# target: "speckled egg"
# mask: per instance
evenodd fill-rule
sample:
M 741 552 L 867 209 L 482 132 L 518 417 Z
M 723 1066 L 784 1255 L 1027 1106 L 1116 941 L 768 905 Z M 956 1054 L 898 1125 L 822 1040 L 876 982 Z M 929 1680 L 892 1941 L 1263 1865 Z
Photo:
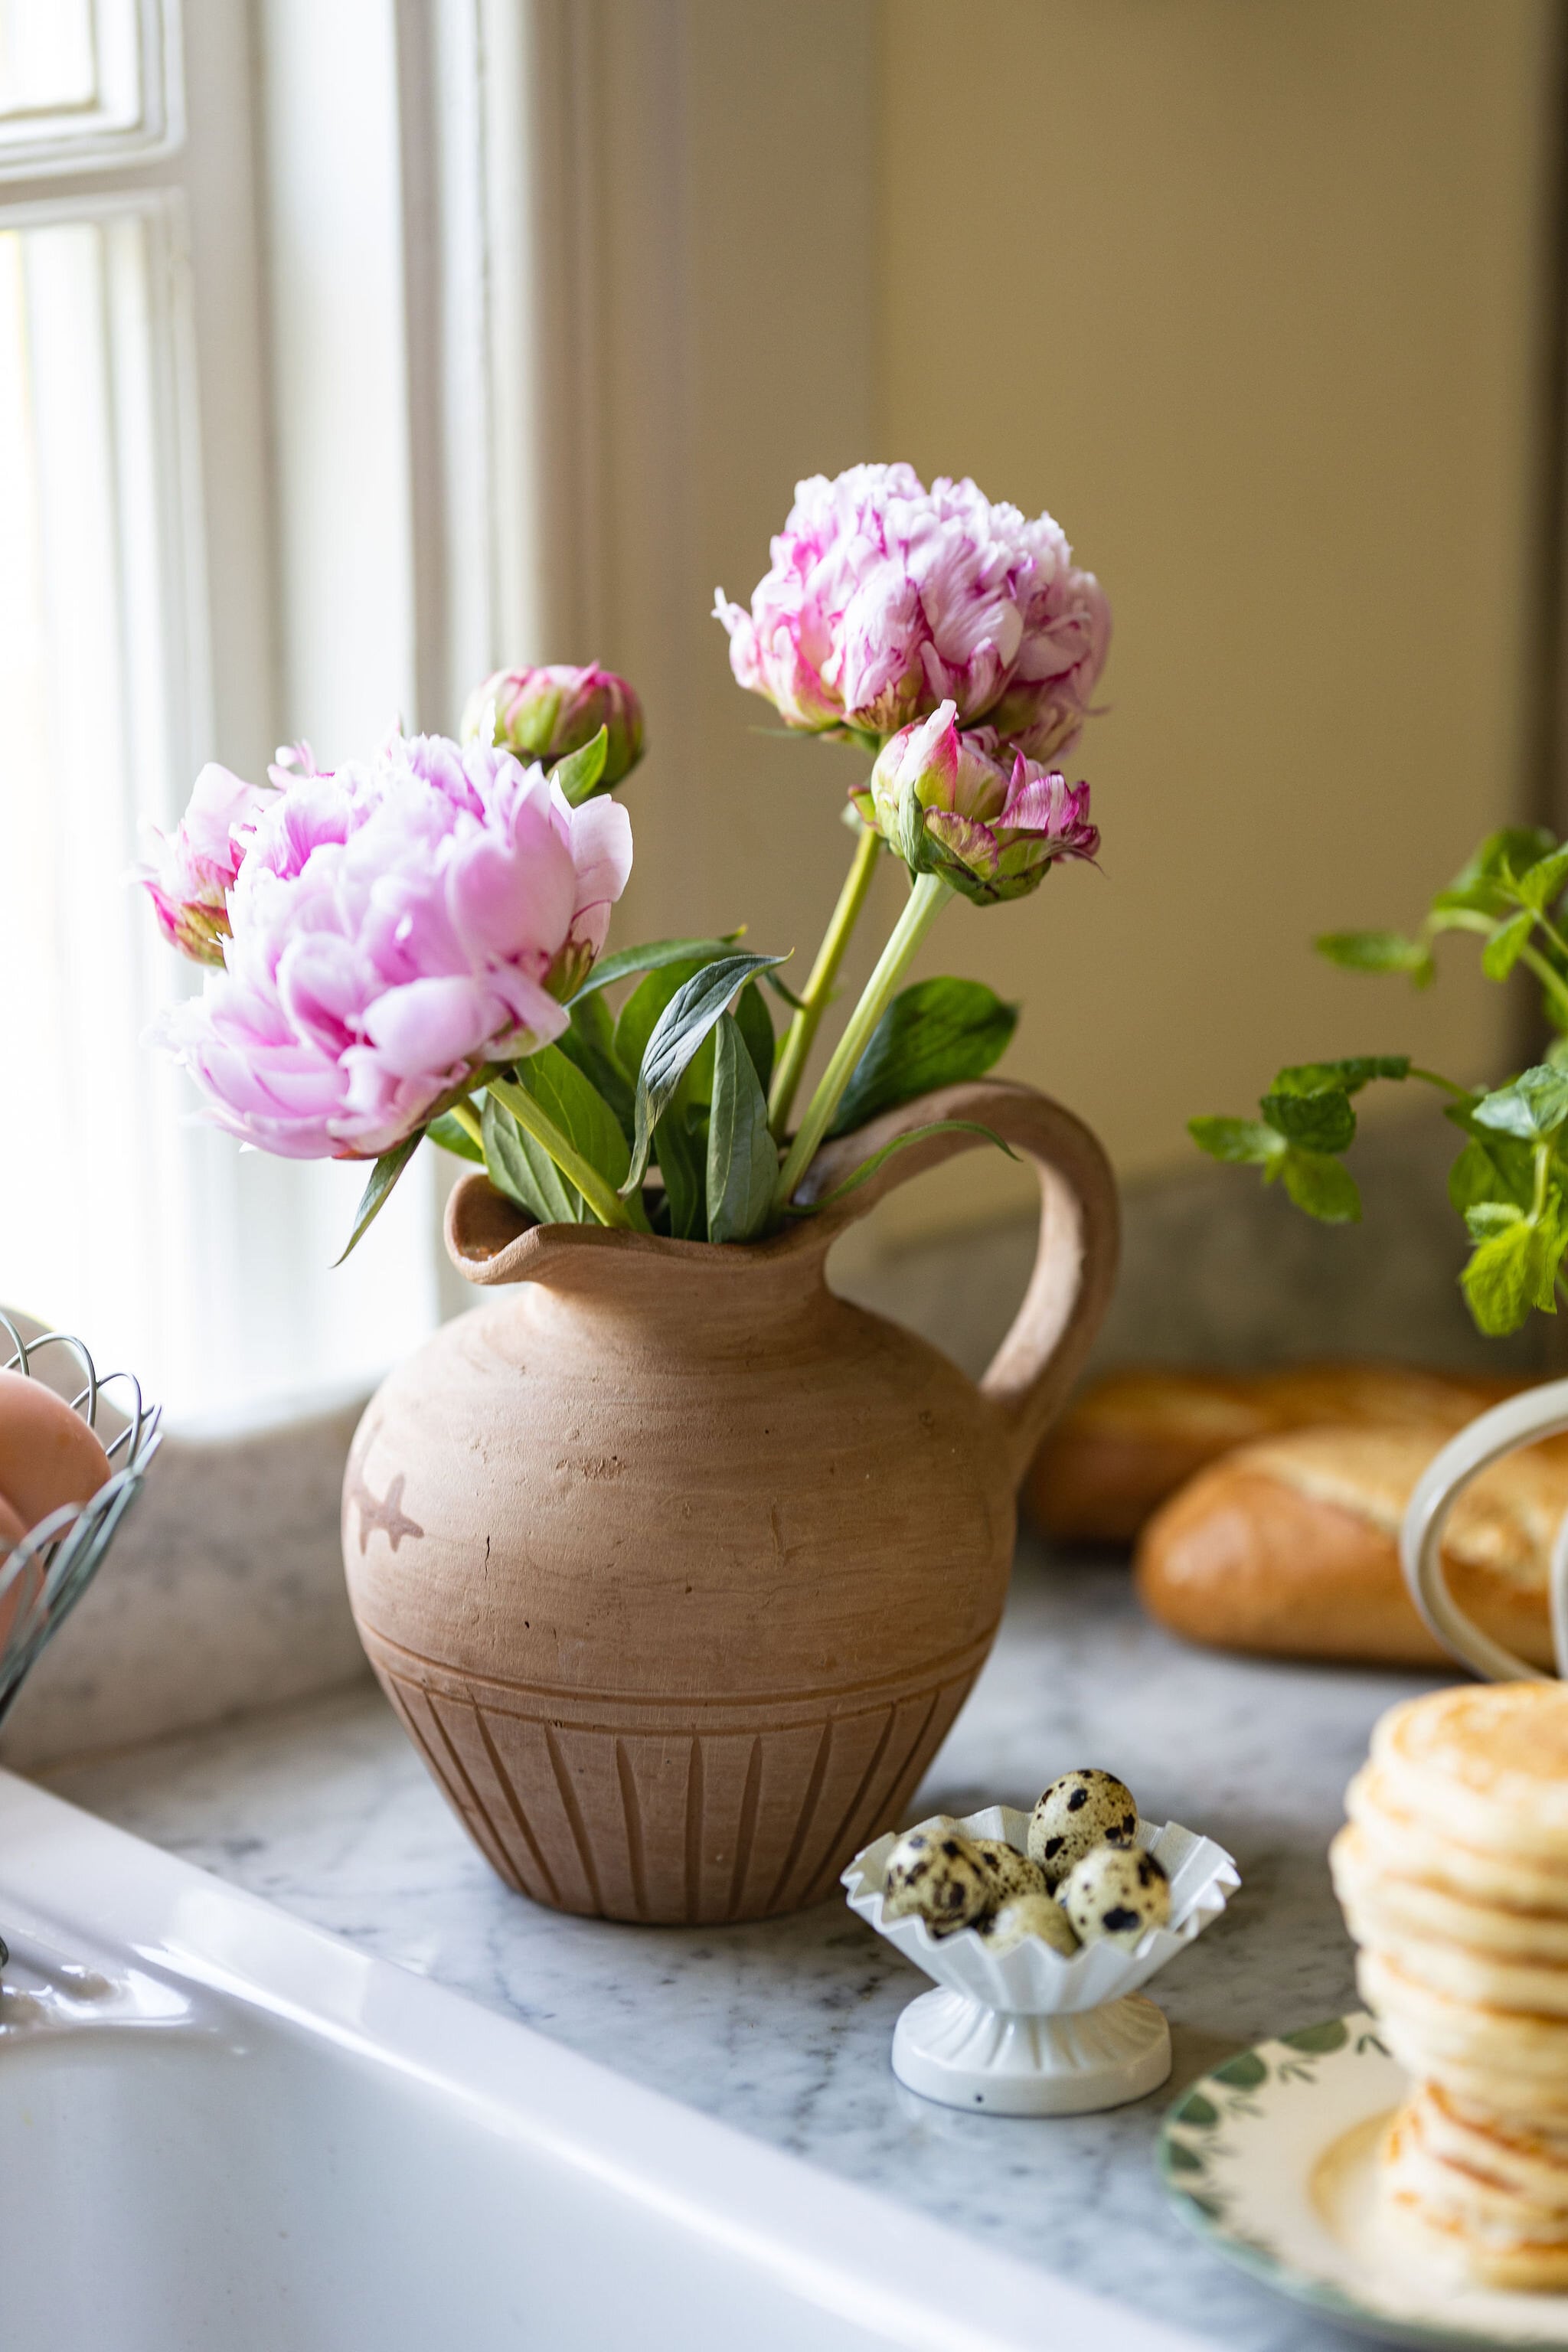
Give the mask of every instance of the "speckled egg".
M 994 1907 L 996 1898 L 988 1869 L 966 1838 L 955 1831 L 935 1831 L 917 1827 L 900 1838 L 889 1855 L 884 1872 L 883 1919 L 922 1916 L 933 1936 L 943 1936 L 969 1925 Z
M 1041 1867 L 1052 1887 L 1065 1879 L 1079 1861 L 1101 1843 L 1131 1847 L 1135 1839 L 1138 1817 L 1136 1801 L 1127 1786 L 1113 1775 L 1099 1769 L 1084 1768 L 1063 1774 L 1043 1792 L 1034 1811 L 1026 1841 L 1029 1856 Z
M 1151 1853 L 1103 1843 L 1076 1864 L 1058 1898 L 1081 1942 L 1106 1940 L 1131 1948 L 1148 1930 L 1168 1923 L 1171 1910 L 1170 1885 L 1163 1867 Z
M 989 1949 L 1000 1955 L 1032 1938 L 1037 1938 L 1066 1957 L 1079 1948 L 1077 1935 L 1059 1902 L 1045 1892 L 1029 1892 L 1011 1899 L 979 1930 Z
M 1004 1839 L 969 1835 L 967 1842 L 973 1852 L 979 1856 L 991 1879 L 994 1903 L 1005 1904 L 1019 1896 L 1049 1893 L 1040 1866 Z

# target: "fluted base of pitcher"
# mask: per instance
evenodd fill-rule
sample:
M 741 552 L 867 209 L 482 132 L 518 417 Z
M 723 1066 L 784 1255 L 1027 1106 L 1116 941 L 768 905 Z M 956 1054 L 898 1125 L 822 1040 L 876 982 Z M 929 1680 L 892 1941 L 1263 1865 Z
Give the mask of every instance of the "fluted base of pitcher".
M 991 1638 L 918 1675 L 789 1700 L 628 1700 L 623 1696 L 526 1688 L 452 1670 L 396 1647 L 361 1622 L 360 1633 L 383 1685 L 429 1769 L 481 1852 L 509 1885 L 554 1909 L 640 1923 L 709 1925 L 779 1916 L 827 1898 L 845 1863 L 874 1835 L 899 1822 L 983 1664 Z

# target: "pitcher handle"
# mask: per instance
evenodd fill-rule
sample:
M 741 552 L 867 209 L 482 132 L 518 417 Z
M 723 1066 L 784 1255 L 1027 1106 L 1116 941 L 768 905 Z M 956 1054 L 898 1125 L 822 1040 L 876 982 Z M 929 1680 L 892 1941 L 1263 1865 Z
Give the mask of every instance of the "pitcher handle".
M 1032 1163 L 1040 1187 L 1041 1214 L 1036 1261 L 1022 1305 L 979 1385 L 1004 1421 L 1015 1485 L 1022 1478 L 1046 1431 L 1066 1400 L 1109 1304 L 1119 1255 L 1119 1213 L 1114 1178 L 1100 1141 L 1071 1112 L 1032 1088 L 1000 1080 L 978 1080 L 931 1092 L 828 1144 L 818 1153 L 795 1197 L 803 1202 L 823 1199 L 878 1150 L 912 1129 L 940 1120 L 962 1119 L 990 1129 Z M 826 1211 L 822 1223 L 842 1227 L 867 1212 L 896 1186 L 985 1141 L 974 1134 L 949 1132 L 922 1138 L 895 1154 L 840 1206 Z
M 1405 1579 L 1415 1606 L 1431 1633 L 1453 1656 L 1479 1675 L 1496 1681 L 1552 1678 L 1494 1641 L 1458 1609 L 1448 1589 L 1441 1558 L 1441 1540 L 1447 1520 L 1461 1491 L 1480 1472 L 1527 1443 L 1568 1432 L 1568 1380 L 1558 1380 L 1514 1397 L 1479 1415 L 1446 1445 L 1426 1468 L 1414 1491 L 1403 1522 L 1400 1550 Z M 1550 1570 L 1550 1601 L 1554 1650 L 1561 1668 L 1568 1664 L 1568 1520 L 1566 1517 L 1553 1541 Z

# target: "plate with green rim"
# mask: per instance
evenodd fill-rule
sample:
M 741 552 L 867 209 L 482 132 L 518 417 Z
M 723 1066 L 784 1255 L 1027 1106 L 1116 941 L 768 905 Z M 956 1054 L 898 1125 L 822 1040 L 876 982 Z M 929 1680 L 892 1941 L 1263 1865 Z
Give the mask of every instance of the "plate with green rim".
M 1386 2342 L 1488 2352 L 1499 2347 L 1568 2347 L 1568 2295 L 1483 2289 L 1398 2263 L 1370 2237 L 1370 2193 L 1380 2123 L 1405 2095 L 1405 2077 L 1384 2047 L 1372 2015 L 1358 2011 L 1264 2042 L 1228 2059 L 1188 2086 L 1164 2116 L 1156 2153 L 1161 2177 L 1176 2211 L 1213 2249 L 1266 2284 L 1353 2333 Z

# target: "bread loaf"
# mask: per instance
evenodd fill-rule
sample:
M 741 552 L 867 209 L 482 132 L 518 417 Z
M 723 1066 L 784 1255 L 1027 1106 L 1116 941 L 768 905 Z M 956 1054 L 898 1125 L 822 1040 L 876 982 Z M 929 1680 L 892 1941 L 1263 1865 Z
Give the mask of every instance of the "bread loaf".
M 1408 1599 L 1399 1562 L 1398 1532 L 1419 1475 L 1454 1432 L 1448 1422 L 1404 1428 L 1320 1427 L 1247 1445 L 1199 1474 L 1151 1519 L 1137 1548 L 1135 1579 L 1150 1613 L 1185 1638 L 1228 1648 L 1298 1657 L 1421 1665 L 1446 1659 Z M 1548 1567 L 1551 1541 L 1568 1506 L 1568 1440 L 1554 1438 L 1508 1458 L 1479 1475 L 1460 1496 L 1448 1520 L 1444 1545 L 1445 1571 L 1456 1601 L 1486 1633 L 1536 1665 L 1552 1666 Z
M 1449 1435 L 1489 1407 L 1529 1383 L 1522 1381 L 1420 1371 L 1394 1365 L 1320 1363 L 1243 1375 L 1152 1368 L 1121 1370 L 1092 1383 L 1049 1434 L 1025 1484 L 1025 1506 L 1041 1530 L 1061 1540 L 1129 1542 L 1163 1502 L 1205 1465 L 1254 1440 L 1318 1424 L 1440 1427 Z

